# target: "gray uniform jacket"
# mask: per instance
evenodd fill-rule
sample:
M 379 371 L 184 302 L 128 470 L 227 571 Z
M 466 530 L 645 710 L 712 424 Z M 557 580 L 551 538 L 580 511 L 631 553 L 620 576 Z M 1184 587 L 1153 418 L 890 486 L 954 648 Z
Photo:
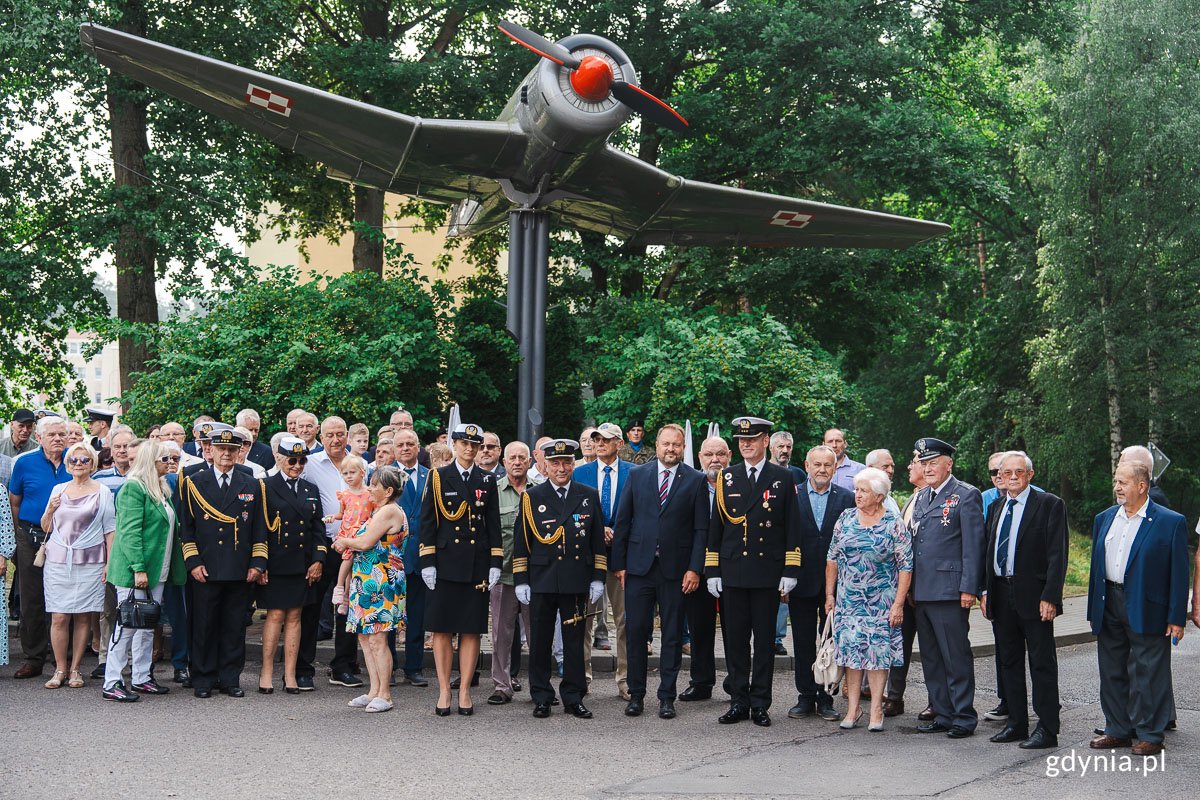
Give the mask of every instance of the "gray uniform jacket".
M 983 590 L 985 537 L 981 495 L 976 488 L 951 476 L 931 503 L 932 488 L 923 488 L 915 501 L 916 505 L 912 516 L 914 569 L 913 574 L 913 597 L 916 602 L 959 600 L 961 592 L 979 596 Z

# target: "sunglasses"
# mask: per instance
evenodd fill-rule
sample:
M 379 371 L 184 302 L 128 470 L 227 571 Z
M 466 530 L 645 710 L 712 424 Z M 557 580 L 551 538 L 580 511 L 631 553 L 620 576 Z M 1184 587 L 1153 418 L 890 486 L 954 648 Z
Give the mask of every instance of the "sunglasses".
M 181 460 L 180 456 L 174 455 L 169 455 L 165 456 L 161 456 L 158 460 L 163 463 L 177 463 Z
M 1000 469 L 990 469 L 988 474 L 992 477 L 996 477 L 1000 472 Z
M 495 449 L 499 449 L 499 445 L 483 444 L 485 445 L 481 445 L 481 449 L 485 449 L 490 450 Z
M 307 464 L 307 457 L 301 457 L 289 457 L 286 462 L 288 466 L 294 466 L 298 464 Z
M 92 458 L 85 456 L 76 456 L 68 459 L 68 463 L 71 465 L 90 465 L 92 462 Z

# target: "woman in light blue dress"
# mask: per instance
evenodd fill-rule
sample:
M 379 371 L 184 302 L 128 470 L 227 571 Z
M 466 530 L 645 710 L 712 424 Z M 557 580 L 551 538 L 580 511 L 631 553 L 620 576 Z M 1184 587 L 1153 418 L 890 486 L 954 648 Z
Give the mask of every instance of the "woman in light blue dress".
M 0 483 L 0 666 L 7 665 L 9 661 L 9 630 L 7 603 L 8 593 L 6 579 L 9 561 L 14 555 L 16 544 L 14 524 L 8 497 L 7 485 Z
M 901 627 L 905 611 L 904 602 L 912 577 L 912 551 L 910 534 L 898 516 L 883 507 L 890 490 L 890 480 L 882 470 L 867 468 L 854 478 L 856 507 L 842 513 L 835 525 L 827 557 L 826 578 L 826 612 L 833 614 L 833 634 L 836 647 L 835 663 L 845 668 L 849 707 L 841 728 L 855 728 L 862 711 L 860 705 L 862 671 L 866 670 L 871 693 L 871 712 L 869 730 L 882 732 L 884 687 L 889 668 L 903 664 L 903 645 Z

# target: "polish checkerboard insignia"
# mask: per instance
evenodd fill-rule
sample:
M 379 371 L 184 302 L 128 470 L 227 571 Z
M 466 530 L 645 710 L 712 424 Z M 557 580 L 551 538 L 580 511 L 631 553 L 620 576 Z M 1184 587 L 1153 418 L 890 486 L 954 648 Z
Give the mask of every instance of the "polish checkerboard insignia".
M 803 228 L 807 226 L 813 217 L 813 215 L 792 211 L 779 210 L 775 214 L 768 224 L 776 226 L 794 228 Z
M 285 117 L 290 117 L 293 102 L 291 98 L 284 96 L 269 89 L 252 84 L 248 84 L 245 97 L 246 104 L 260 107 Z

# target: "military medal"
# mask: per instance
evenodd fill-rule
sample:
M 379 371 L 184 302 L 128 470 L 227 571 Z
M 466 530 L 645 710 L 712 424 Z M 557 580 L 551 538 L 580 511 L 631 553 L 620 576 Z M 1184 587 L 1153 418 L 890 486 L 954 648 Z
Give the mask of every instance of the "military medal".
M 547 509 L 548 508 L 544 505 L 539 505 L 538 510 L 539 513 L 545 513 Z

